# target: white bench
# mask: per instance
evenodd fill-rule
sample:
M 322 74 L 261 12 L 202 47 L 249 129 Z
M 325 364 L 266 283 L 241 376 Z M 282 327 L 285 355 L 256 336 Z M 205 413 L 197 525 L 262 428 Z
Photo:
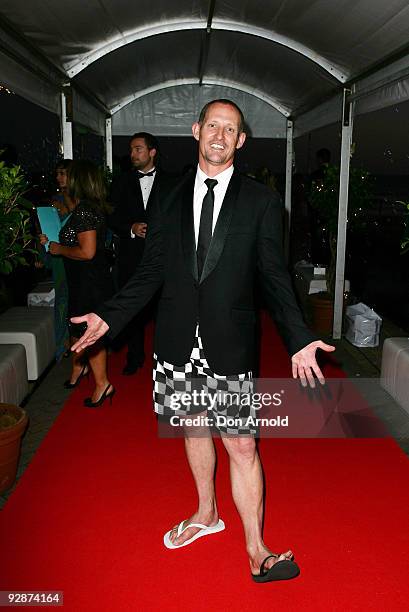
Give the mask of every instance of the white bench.
M 409 413 L 409 338 L 405 337 L 399 337 L 397 338 L 389 338 L 384 341 L 382 355 L 382 360 L 380 385 Z
M 23 344 L 26 354 L 28 380 L 37 380 L 54 358 L 55 352 L 54 313 L 53 309 L 41 307 L 34 308 L 22 307 L 12 307 L 0 316 L 0 344 Z
M 0 344 L 0 402 L 19 405 L 28 393 L 29 387 L 27 378 L 27 367 L 26 354 L 24 346 L 20 344 Z

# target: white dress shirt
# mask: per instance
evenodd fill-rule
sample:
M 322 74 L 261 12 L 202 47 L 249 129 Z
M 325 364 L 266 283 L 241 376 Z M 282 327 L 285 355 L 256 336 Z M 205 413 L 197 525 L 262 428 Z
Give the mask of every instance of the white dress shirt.
M 209 177 L 203 172 L 198 165 L 194 188 L 193 206 L 194 226 L 196 247 L 197 246 L 201 212 L 203 200 L 208 190 L 208 188 L 204 181 L 208 178 L 214 179 L 218 181 L 213 191 L 214 193 L 214 205 L 213 216 L 212 233 L 213 233 L 221 208 L 228 186 L 234 170 L 233 165 L 213 177 Z
M 138 180 L 140 185 L 143 201 L 144 207 L 146 211 L 146 209 L 150 194 L 152 189 L 156 174 L 155 167 L 148 171 L 150 172 L 154 172 L 154 175 L 138 178 L 135 177 L 135 180 Z M 135 235 L 131 229 L 131 238 L 135 238 Z M 142 172 L 141 174 L 146 174 Z
M 138 178 L 140 184 L 143 200 L 145 210 L 146 210 L 147 204 L 153 185 L 155 179 L 156 171 L 154 167 L 148 172 L 154 172 L 154 175 Z M 141 172 L 141 174 L 147 174 L 142 172 Z

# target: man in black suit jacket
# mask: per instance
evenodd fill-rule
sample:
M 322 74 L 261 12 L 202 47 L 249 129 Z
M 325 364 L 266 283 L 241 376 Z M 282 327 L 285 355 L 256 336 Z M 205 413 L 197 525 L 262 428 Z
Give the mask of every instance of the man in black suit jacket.
M 127 172 L 122 173 L 112 184 L 111 200 L 115 210 L 108 219 L 109 226 L 119 238 L 118 271 L 119 286 L 123 287 L 134 273 L 142 258 L 145 244 L 148 211 L 155 196 L 161 177 L 161 171 L 156 165 L 158 150 L 157 140 L 152 134 L 145 132 L 134 133 L 130 140 L 130 157 L 133 168 Z M 150 313 L 150 309 L 145 309 L 128 323 L 124 335 L 128 347 L 127 360 L 123 370 L 124 376 L 133 374 L 143 365 L 145 356 L 144 349 L 144 328 Z
M 282 210 L 265 187 L 246 177 L 241 177 L 233 168 L 234 153 L 244 144 L 243 117 L 239 107 L 227 100 L 217 100 L 206 105 L 193 129 L 193 134 L 199 145 L 199 163 L 196 176 L 187 176 L 151 210 L 146 247 L 142 263 L 125 288 L 98 311 L 75 319 L 75 322 L 87 322 L 88 329 L 72 350 L 82 350 L 106 332 L 115 335 L 135 313 L 140 310 L 157 290 L 161 289 L 155 334 L 156 372 L 161 372 L 161 384 L 155 378 L 155 385 L 173 385 L 172 372 L 183 375 L 191 364 L 216 378 L 243 382 L 254 363 L 255 339 L 254 285 L 257 278 L 262 282 L 266 301 L 291 355 L 294 378 L 299 377 L 304 385 L 314 386 L 314 375 L 325 382 L 315 359 L 317 347 L 328 352 L 334 348 L 315 338 L 306 327 L 296 303 L 283 259 L 281 230 Z M 292 578 L 300 572 L 291 551 L 273 555 L 262 539 L 263 485 L 262 472 L 254 437 L 221 435 L 229 456 L 233 496 L 242 521 L 253 579 L 257 582 Z M 164 543 L 170 549 L 190 544 L 198 537 L 223 530 L 225 526 L 218 515 L 214 486 L 215 450 L 211 436 L 196 437 L 187 435 L 185 439 L 186 452 L 198 491 L 199 507 L 193 515 L 165 534 Z

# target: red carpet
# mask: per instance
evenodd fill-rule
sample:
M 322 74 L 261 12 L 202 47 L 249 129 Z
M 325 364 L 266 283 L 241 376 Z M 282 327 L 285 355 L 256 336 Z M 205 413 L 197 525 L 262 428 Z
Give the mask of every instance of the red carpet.
M 113 357 L 111 371 L 118 390 L 113 404 L 97 411 L 85 410 L 81 404 L 87 390 L 85 382 L 74 392 L 0 516 L 0 590 L 63 590 L 65 609 L 74 612 L 142 610 L 245 611 L 281 609 L 299 611 L 408 610 L 408 557 L 409 461 L 391 439 L 268 439 L 260 442 L 267 487 L 265 539 L 274 551 L 292 547 L 302 571 L 300 578 L 288 582 L 257 585 L 250 580 L 241 527 L 230 494 L 227 462 L 224 451 L 220 453 L 217 479 L 220 515 L 226 523 L 226 531 L 177 551 L 167 551 L 162 545 L 163 532 L 194 510 L 194 489 L 184 457 L 182 440 L 161 440 L 156 437 L 156 424 L 151 412 L 150 368 L 128 380 L 120 376 L 121 358 Z M 274 349 L 274 360 L 268 349 L 274 332 L 271 325 L 263 323 L 262 374 L 282 377 L 289 371 L 283 351 Z M 340 376 L 334 365 L 326 367 L 327 375 Z

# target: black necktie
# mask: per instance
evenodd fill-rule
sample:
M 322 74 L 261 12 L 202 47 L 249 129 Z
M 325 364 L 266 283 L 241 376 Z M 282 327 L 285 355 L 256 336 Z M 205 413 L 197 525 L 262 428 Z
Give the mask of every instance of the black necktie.
M 219 181 L 209 178 L 205 180 L 208 190 L 203 200 L 201 212 L 197 249 L 197 258 L 199 279 L 200 279 L 212 237 L 213 214 L 214 204 L 214 194 L 213 190 Z
M 138 171 L 137 172 L 136 174 L 138 179 L 144 178 L 145 177 L 152 176 L 154 175 L 156 170 L 153 170 L 147 173 L 143 173 Z

